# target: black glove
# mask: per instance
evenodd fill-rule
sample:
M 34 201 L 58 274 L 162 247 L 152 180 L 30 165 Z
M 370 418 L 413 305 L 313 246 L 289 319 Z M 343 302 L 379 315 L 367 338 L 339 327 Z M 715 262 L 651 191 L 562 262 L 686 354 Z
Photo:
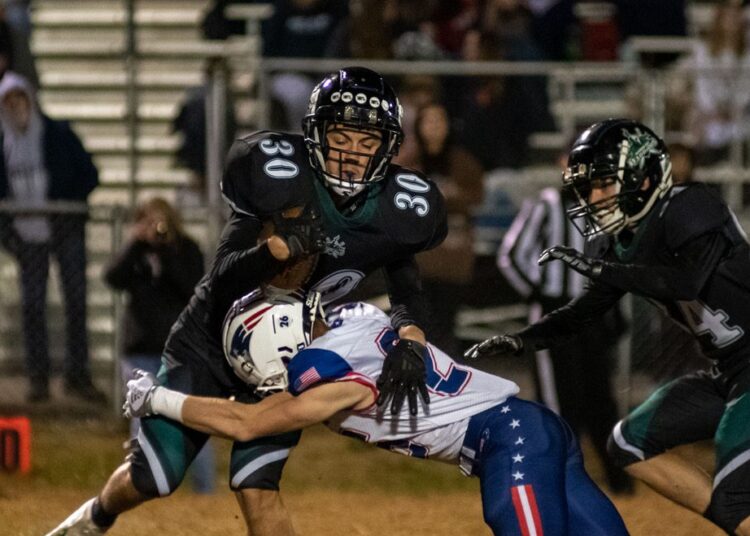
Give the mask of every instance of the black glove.
M 485 340 L 472 346 L 464 354 L 464 358 L 469 359 L 475 359 L 492 355 L 510 355 L 517 356 L 521 354 L 523 350 L 523 343 L 520 337 L 513 335 L 505 334 L 501 334 Z
M 601 260 L 591 258 L 572 248 L 563 246 L 554 246 L 542 252 L 538 260 L 538 264 L 542 265 L 553 260 L 560 260 L 566 264 L 572 269 L 586 277 L 595 278 L 601 274 L 603 263 Z
M 308 205 L 298 217 L 285 218 L 279 214 L 273 216 L 274 228 L 274 233 L 284 240 L 290 252 L 290 259 L 295 259 L 305 255 L 313 254 L 323 250 L 325 242 L 322 220 L 315 207 Z
M 425 382 L 426 378 L 426 370 L 424 360 L 426 350 L 424 346 L 417 341 L 406 339 L 400 339 L 389 351 L 384 361 L 382 372 L 377 382 L 379 393 L 377 401 L 378 406 L 384 406 L 392 396 L 391 411 L 392 415 L 400 412 L 404 400 L 407 396 L 411 415 L 416 415 L 418 410 L 417 401 L 417 391 L 426 405 L 430 400 Z

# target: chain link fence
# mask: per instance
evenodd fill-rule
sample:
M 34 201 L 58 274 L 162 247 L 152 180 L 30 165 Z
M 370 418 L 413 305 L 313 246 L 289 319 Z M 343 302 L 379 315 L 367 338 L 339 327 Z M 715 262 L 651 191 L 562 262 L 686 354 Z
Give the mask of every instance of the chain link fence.
M 122 206 L 99 206 L 90 208 L 80 203 L 53 202 L 42 206 L 31 208 L 0 202 L 0 379 L 0 406 L 16 406 L 25 404 L 31 382 L 50 377 L 54 401 L 64 382 L 73 381 L 90 371 L 97 385 L 107 393 L 115 410 L 119 410 L 119 355 L 123 301 L 102 279 L 102 268 L 120 248 L 129 221 L 129 211 Z M 206 211 L 195 210 L 185 215 L 187 231 L 207 250 Z

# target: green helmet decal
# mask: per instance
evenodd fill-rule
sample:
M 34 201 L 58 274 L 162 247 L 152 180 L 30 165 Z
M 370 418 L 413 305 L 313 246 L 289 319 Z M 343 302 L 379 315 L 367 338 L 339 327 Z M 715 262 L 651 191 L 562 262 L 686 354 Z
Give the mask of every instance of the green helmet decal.
M 623 164 L 629 168 L 643 171 L 648 156 L 660 154 L 659 144 L 658 140 L 648 133 L 636 128 L 632 133 L 625 129 L 621 130 L 624 138 L 621 145 L 620 162 L 620 168 L 624 167 Z

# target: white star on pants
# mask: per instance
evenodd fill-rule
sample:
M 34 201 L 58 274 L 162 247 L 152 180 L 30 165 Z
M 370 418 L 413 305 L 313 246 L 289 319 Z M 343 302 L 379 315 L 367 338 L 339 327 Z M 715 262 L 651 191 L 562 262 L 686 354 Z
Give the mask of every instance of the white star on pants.
M 513 419 L 510 425 L 512 429 L 513 428 L 514 429 L 520 426 L 520 420 L 514 419 Z
M 516 455 L 512 457 L 514 463 L 519 463 L 523 462 L 524 456 L 519 453 L 516 454 Z
M 505 414 L 511 411 L 510 407 L 508 406 L 504 406 L 503 408 L 502 406 L 501 413 L 504 414 Z
M 512 474 L 514 481 L 521 480 L 524 478 L 524 474 L 518 471 L 516 471 L 516 472 Z
M 522 437 L 520 435 L 514 444 L 517 445 L 523 445 L 525 440 L 526 439 Z

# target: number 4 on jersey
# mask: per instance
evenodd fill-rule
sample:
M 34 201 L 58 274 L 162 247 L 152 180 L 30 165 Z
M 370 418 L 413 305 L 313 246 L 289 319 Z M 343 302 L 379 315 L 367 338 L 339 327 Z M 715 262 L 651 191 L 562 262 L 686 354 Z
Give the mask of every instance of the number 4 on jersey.
M 727 322 L 728 316 L 724 310 L 714 310 L 710 308 L 704 303 L 698 300 L 692 301 L 684 301 L 678 302 L 684 317 L 692 332 L 697 336 L 705 335 L 707 334 L 711 336 L 712 344 L 718 348 L 723 348 L 731 344 L 743 336 L 744 332 L 741 327 L 731 325 Z

